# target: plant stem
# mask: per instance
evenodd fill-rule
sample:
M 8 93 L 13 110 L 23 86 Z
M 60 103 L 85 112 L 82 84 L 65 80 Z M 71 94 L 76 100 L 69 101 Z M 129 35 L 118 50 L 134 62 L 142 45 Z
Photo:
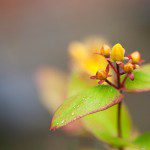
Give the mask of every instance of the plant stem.
M 105 82 L 109 84 L 109 85 L 114 87 L 114 88 L 118 89 L 116 85 L 115 85 L 111 82 L 109 80 L 105 79 Z
M 118 119 L 118 126 L 117 124 L 118 128 L 118 137 L 121 138 L 122 137 L 121 126 L 121 109 L 122 103 L 121 101 L 118 105 L 118 116 L 117 121 Z
M 121 124 L 121 113 L 122 103 L 121 101 L 118 105 L 118 116 L 117 120 L 118 132 L 118 137 L 121 138 L 122 138 Z M 118 150 L 125 150 L 123 149 L 125 148 L 122 147 L 118 148 Z
M 116 64 L 117 72 L 117 81 L 118 89 L 120 89 L 120 69 L 118 64 Z
M 122 103 L 121 101 L 118 105 L 117 119 L 117 125 L 118 137 L 121 138 L 122 138 L 121 124 L 121 109 Z M 118 64 L 116 64 L 117 72 L 117 81 L 118 89 L 122 88 L 121 87 L 120 76 L 120 69 Z M 118 150 L 123 150 L 123 147 L 119 147 L 121 148 L 118 148 Z M 121 92 L 122 94 L 122 91 Z
M 122 82 L 121 84 L 124 88 L 124 85 L 128 77 L 128 74 L 126 74 L 123 81 Z
M 116 69 L 112 63 L 113 62 L 111 62 L 108 60 L 107 60 L 109 64 L 115 72 L 117 74 L 118 73 Z

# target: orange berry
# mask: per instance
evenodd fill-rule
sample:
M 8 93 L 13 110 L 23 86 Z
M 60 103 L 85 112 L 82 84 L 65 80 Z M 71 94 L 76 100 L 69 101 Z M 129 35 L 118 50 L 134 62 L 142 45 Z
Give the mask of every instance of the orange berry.
M 136 52 L 133 52 L 130 56 L 132 60 L 132 64 L 133 62 L 135 64 L 140 62 L 141 58 L 141 56 L 139 52 L 138 51 L 134 51 Z
M 106 71 L 98 70 L 96 74 L 96 79 L 103 80 L 107 78 L 107 72 Z
M 134 65 L 131 63 L 129 62 L 123 66 L 123 70 L 127 73 L 131 73 L 134 69 Z
M 109 46 L 104 44 L 101 48 L 100 50 L 100 54 L 104 56 L 109 57 L 110 55 L 111 50 Z

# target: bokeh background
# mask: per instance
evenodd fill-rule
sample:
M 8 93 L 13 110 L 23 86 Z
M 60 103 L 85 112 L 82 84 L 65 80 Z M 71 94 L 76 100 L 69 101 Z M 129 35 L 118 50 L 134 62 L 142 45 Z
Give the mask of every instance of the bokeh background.
M 87 141 L 66 135 L 62 131 L 50 132 L 49 129 L 49 124 L 51 116 L 42 104 L 41 104 L 35 82 L 35 73 L 38 68 L 43 65 L 52 66 L 56 67 L 68 72 L 68 61 L 67 48 L 69 43 L 74 40 L 81 40 L 85 37 L 92 35 L 99 35 L 109 40 L 113 44 L 119 42 L 123 44 L 126 49 L 130 52 L 135 50 L 139 50 L 146 61 L 150 62 L 150 0 L 111 0 L 109 1 L 101 0 L 20 0 L 0 0 L 0 150 L 35 150 L 78 150 L 78 144 L 85 144 L 97 146 L 96 144 L 92 143 L 90 139 Z M 149 118 L 150 112 L 149 108 L 150 104 L 150 93 L 142 93 L 138 94 L 129 94 L 126 101 L 132 115 L 134 122 L 139 130 L 142 132 L 150 130 L 150 120 Z M 105 149 L 103 146 L 101 149 Z

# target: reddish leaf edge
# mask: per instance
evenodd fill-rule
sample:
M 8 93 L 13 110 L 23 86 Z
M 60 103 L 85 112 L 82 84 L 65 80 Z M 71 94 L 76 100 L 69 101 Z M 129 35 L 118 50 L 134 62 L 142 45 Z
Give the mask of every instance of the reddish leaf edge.
M 106 106 L 99 109 L 93 111 L 89 113 L 79 116 L 66 124 L 62 126 L 54 126 L 53 128 L 52 124 L 54 119 L 54 115 L 50 123 L 50 126 L 49 130 L 52 131 L 56 131 L 54 130 L 59 129 L 65 126 L 70 124 L 79 119 L 91 114 L 97 113 L 97 112 L 105 110 L 119 103 L 123 100 L 124 96 L 124 95 L 121 94 L 119 98 L 116 99 L 111 103 L 107 105 Z
M 134 93 L 138 92 L 137 93 L 143 92 L 147 92 L 150 91 L 150 88 L 146 88 L 148 89 L 130 89 L 132 90 L 128 89 L 125 89 L 125 91 L 130 93 L 134 92 Z

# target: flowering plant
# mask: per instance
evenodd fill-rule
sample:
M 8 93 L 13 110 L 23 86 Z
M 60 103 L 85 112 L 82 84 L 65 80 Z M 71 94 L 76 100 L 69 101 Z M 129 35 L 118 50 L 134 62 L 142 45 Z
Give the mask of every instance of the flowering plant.
M 111 146 L 109 147 L 114 147 L 120 150 L 128 149 L 133 150 L 138 149 L 142 149 L 148 150 L 150 147 L 150 134 L 146 133 L 142 135 L 136 135 L 136 131 L 132 129 L 132 125 L 130 117 L 126 107 L 123 103 L 124 101 L 124 92 L 141 92 L 150 90 L 150 65 L 141 65 L 143 61 L 139 52 L 137 51 L 125 57 L 125 50 L 120 43 L 115 45 L 111 48 L 107 45 L 103 45 L 99 48 L 91 47 L 87 44 L 77 42 L 70 45 L 70 53 L 72 57 L 72 66 L 73 70 L 70 79 L 68 87 L 68 98 L 63 103 L 56 111 L 51 122 L 50 130 L 53 130 L 65 126 L 78 119 L 82 118 L 82 124 L 84 124 L 84 127 L 99 139 L 105 142 Z

